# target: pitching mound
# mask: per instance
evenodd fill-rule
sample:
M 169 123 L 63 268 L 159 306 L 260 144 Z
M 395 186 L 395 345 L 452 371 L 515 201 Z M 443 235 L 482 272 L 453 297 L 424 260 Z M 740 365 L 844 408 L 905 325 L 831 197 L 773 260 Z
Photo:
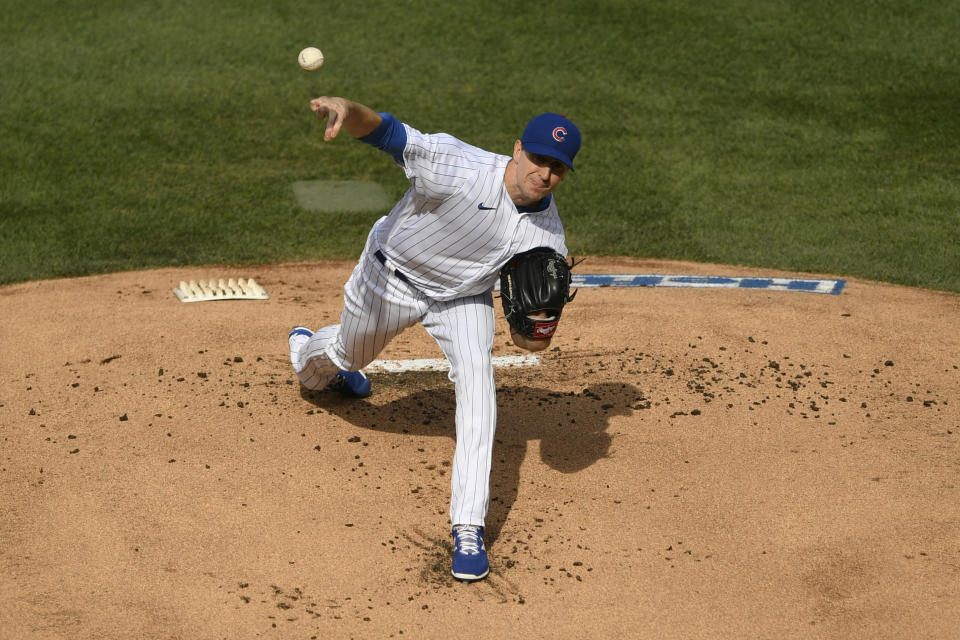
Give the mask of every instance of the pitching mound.
M 956 638 L 960 616 L 960 296 L 850 280 L 841 296 L 777 291 L 646 288 L 584 289 L 567 309 L 553 345 L 538 366 L 497 370 L 499 417 L 489 524 L 490 579 L 467 586 L 449 577 L 448 493 L 453 444 L 454 389 L 442 371 L 372 373 L 373 396 L 351 402 L 332 393 L 301 393 L 288 364 L 286 333 L 294 325 L 322 326 L 336 321 L 351 263 L 321 263 L 230 269 L 169 269 L 0 287 L 2 358 L 0 362 L 0 634 L 5 638 L 446 638 L 456 635 L 514 638 Z M 270 299 L 181 303 L 171 291 L 179 282 L 219 276 L 253 277 L 269 291 Z M 590 259 L 577 272 L 730 275 L 787 275 L 707 265 Z M 443 357 L 419 326 L 400 336 L 381 357 L 396 360 Z M 501 320 L 494 355 L 518 355 Z

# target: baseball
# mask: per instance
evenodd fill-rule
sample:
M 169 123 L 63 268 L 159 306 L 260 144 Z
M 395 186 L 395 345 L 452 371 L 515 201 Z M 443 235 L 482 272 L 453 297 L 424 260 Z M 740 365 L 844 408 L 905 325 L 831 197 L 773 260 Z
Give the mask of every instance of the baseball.
M 301 67 L 307 71 L 314 71 L 320 68 L 324 62 L 324 57 L 322 53 L 318 48 L 312 47 L 305 47 L 300 53 L 298 57 L 298 61 Z

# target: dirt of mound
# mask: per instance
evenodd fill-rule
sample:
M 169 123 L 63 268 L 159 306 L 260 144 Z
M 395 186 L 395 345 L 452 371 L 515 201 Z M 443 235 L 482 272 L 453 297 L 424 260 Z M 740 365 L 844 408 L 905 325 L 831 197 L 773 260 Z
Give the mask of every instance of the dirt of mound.
M 957 638 L 960 611 L 960 296 L 851 280 L 841 295 L 749 290 L 638 288 L 583 289 L 568 310 L 542 366 L 497 370 L 499 418 L 488 531 L 492 575 L 480 584 L 464 585 L 449 577 L 448 491 L 453 442 L 453 389 L 443 373 L 374 373 L 371 398 L 349 401 L 331 393 L 301 393 L 289 366 L 285 333 L 296 323 L 316 327 L 336 322 L 350 263 L 321 263 L 234 269 L 169 269 L 0 287 L 0 636 L 6 639 L 341 638 L 547 637 L 552 638 Z M 170 291 L 180 282 L 210 276 L 255 277 L 271 299 L 183 304 Z M 579 272 L 738 275 L 783 275 L 717 265 L 597 259 L 582 264 Z M 396 359 L 442 357 L 419 326 L 400 336 L 380 358 Z M 495 355 L 518 354 L 500 321 Z

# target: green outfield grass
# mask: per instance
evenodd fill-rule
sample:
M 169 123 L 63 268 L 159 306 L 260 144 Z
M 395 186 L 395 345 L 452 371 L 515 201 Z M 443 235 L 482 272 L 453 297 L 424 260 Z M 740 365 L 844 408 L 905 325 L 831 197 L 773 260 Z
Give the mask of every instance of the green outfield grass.
M 306 103 L 324 93 L 351 96 L 426 131 L 446 131 L 485 148 L 507 152 L 528 118 L 543 110 L 563 111 L 579 124 L 585 137 L 576 172 L 556 193 L 573 253 L 683 259 L 836 274 L 960 292 L 960 48 L 960 4 L 949 1 L 641 1 L 522 3 L 500 1 L 473 3 L 384 1 L 332 3 L 226 1 L 11 1 L 0 19 L 0 283 L 168 265 L 254 263 L 356 256 L 376 214 L 317 214 L 298 209 L 290 184 L 301 179 L 377 180 L 396 198 L 407 188 L 402 174 L 385 154 L 345 138 L 325 144 Z M 295 64 L 298 50 L 307 44 L 323 48 L 328 63 L 310 75 Z

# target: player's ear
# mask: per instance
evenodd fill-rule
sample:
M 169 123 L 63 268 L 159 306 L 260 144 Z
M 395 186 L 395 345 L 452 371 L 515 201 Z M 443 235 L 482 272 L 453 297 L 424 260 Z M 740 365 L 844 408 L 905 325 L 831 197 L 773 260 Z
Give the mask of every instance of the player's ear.
M 523 151 L 522 143 L 520 140 L 516 140 L 514 146 L 513 157 L 514 161 L 519 162 Z

